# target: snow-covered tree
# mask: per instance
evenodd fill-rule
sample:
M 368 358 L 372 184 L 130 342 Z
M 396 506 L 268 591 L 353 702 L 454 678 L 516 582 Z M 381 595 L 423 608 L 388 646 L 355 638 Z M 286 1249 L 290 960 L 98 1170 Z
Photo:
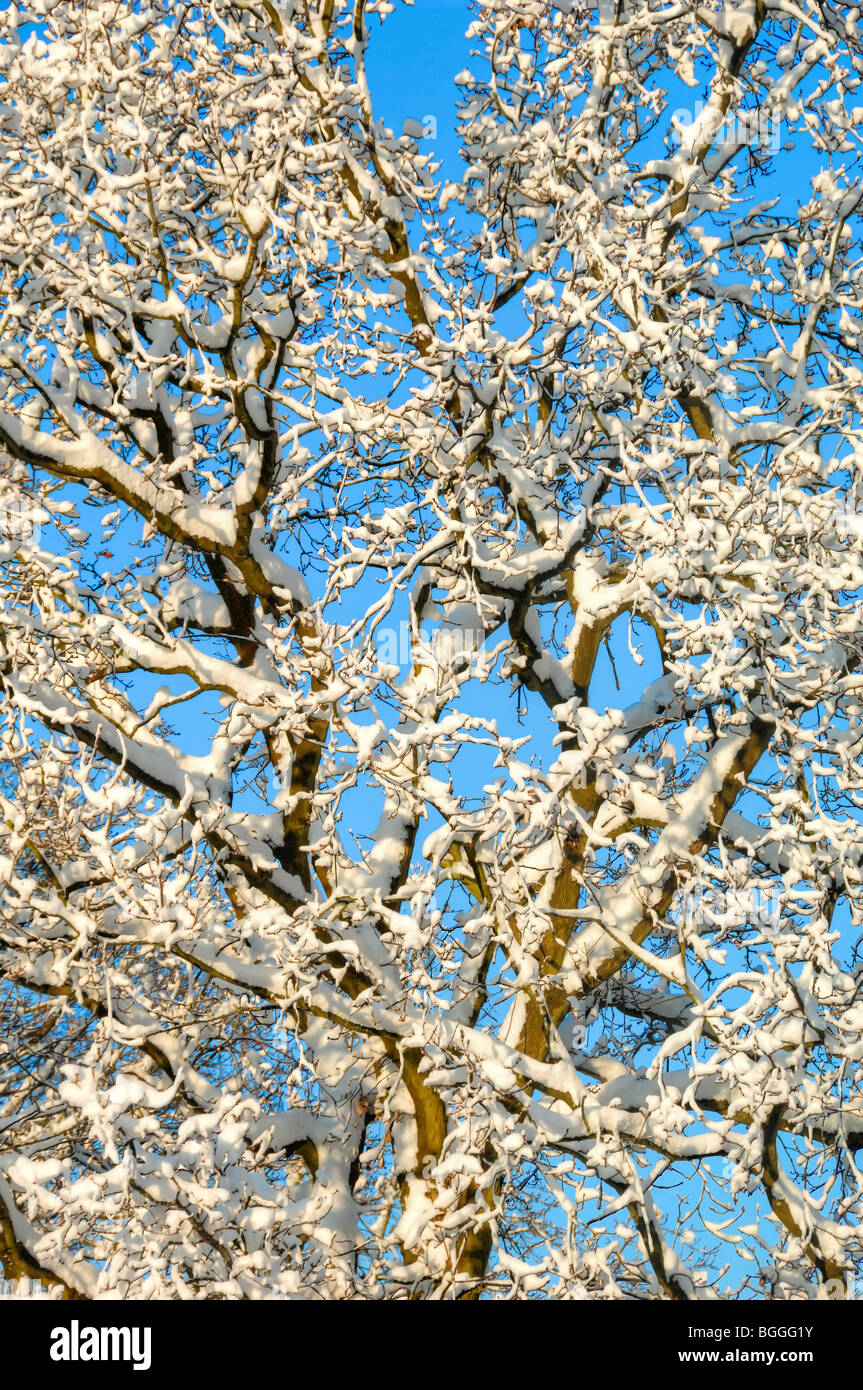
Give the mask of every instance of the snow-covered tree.
M 0 12 L 0 688 L 0 1259 L 6 1276 L 39 1279 L 66 1297 L 601 1298 L 846 1297 L 861 1256 L 863 816 L 863 294 L 860 9 L 823 0 L 490 0 L 472 10 L 459 105 L 460 172 L 446 171 L 415 123 L 397 136 L 374 106 L 366 50 L 387 38 L 388 0 L 36 1 Z

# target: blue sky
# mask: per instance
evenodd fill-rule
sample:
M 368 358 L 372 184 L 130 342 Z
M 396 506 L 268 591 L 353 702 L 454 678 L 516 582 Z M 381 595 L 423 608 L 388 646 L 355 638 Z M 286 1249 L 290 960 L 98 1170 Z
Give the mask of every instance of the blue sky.
M 469 62 L 470 43 L 464 33 L 469 21 L 469 11 L 463 0 L 429 3 L 422 0 L 414 6 L 399 4 L 383 25 L 373 22 L 367 53 L 367 69 L 376 115 L 399 134 L 406 119 L 420 120 L 431 115 L 437 120 L 437 138 L 427 143 L 443 162 L 442 175 L 455 176 L 458 172 L 458 141 L 455 134 L 457 88 L 452 80 Z

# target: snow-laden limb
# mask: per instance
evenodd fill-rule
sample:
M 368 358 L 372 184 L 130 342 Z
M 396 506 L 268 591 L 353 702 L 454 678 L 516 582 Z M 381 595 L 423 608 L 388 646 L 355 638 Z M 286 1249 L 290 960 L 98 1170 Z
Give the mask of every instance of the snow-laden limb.
M 367 0 L 308 8 L 54 2 L 0 15 L 0 908 L 0 1264 L 74 1297 L 368 1298 L 824 1296 L 859 1268 L 863 1126 L 859 931 L 863 915 L 863 487 L 860 480 L 863 299 L 859 90 L 863 56 L 856 12 L 806 0 L 572 5 L 510 0 L 469 13 L 471 65 L 459 75 L 462 178 L 447 182 L 415 122 L 397 137 L 378 118 L 367 55 L 391 6 Z M 795 138 L 818 171 L 787 207 L 770 173 Z

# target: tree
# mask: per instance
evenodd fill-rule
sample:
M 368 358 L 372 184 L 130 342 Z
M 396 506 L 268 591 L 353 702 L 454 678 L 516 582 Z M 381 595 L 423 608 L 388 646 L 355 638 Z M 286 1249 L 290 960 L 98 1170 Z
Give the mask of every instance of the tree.
M 860 1258 L 863 713 L 860 146 L 860 10 L 823 1 L 490 0 L 470 16 L 471 64 L 460 76 L 461 176 L 447 183 L 415 125 L 397 137 L 373 109 L 365 57 L 392 5 L 380 0 L 179 5 L 163 0 L 37 0 L 0 13 L 0 305 L 2 580 L 0 1257 L 6 1277 L 34 1277 L 68 1297 L 706 1298 L 847 1296 Z

